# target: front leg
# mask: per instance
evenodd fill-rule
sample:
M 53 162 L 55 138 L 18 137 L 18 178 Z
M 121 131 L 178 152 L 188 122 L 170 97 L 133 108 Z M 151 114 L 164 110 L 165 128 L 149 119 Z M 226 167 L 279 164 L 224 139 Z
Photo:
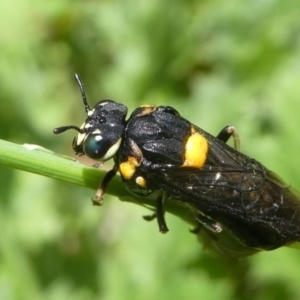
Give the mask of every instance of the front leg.
M 102 205 L 103 197 L 109 184 L 112 179 L 116 174 L 118 171 L 118 169 L 116 165 L 114 165 L 113 169 L 112 169 L 106 173 L 100 184 L 99 188 L 97 190 L 95 195 L 93 199 L 92 198 L 93 205 L 99 206 Z

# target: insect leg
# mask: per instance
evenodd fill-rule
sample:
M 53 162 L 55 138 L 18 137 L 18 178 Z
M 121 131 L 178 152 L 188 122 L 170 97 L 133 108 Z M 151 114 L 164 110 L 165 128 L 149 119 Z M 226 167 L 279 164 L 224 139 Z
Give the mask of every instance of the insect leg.
M 115 165 L 112 169 L 106 173 L 103 179 L 100 184 L 99 188 L 98 188 L 94 197 L 92 200 L 94 206 L 95 205 L 100 206 L 102 203 L 103 197 L 109 184 L 109 183 L 116 174 L 118 171 L 117 167 Z
M 151 214 L 153 215 L 147 215 L 143 216 L 143 219 L 147 221 L 151 221 L 155 219 L 156 217 L 156 213 Z
M 134 154 L 135 156 L 135 157 L 139 163 L 141 162 L 143 158 L 143 154 L 141 150 L 138 146 L 132 139 L 128 138 L 128 143 L 130 147 L 130 148 Z
M 160 194 L 156 200 L 156 209 L 154 214 L 146 216 L 143 216 L 143 218 L 147 221 L 151 221 L 157 218 L 157 219 L 159 230 L 162 233 L 167 233 L 169 230 L 166 223 L 164 216 L 165 211 L 164 210 L 164 197 L 163 193 L 160 193 Z
M 164 208 L 164 197 L 162 193 L 158 196 L 156 206 L 156 214 L 159 230 L 161 233 L 165 233 L 169 231 L 167 226 L 166 223 L 164 216 L 165 213 Z
M 222 227 L 221 224 L 213 220 L 212 220 L 205 216 L 199 213 L 198 213 L 196 217 L 198 221 L 199 221 L 201 225 L 200 226 L 202 225 L 211 231 L 215 233 L 220 233 L 222 231 Z M 197 230 L 199 228 L 195 228 L 192 232 Z
M 235 127 L 230 125 L 228 125 L 224 127 L 216 137 L 226 143 L 229 139 L 232 135 L 233 136 L 234 142 L 234 149 L 238 151 L 240 150 L 240 139 L 239 134 Z

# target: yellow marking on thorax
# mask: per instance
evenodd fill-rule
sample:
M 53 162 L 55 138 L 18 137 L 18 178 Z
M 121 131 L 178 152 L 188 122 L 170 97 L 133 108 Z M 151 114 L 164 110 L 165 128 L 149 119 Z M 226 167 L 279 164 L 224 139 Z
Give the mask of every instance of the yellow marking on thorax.
M 193 167 L 202 168 L 205 163 L 207 158 L 208 148 L 208 143 L 206 138 L 194 129 L 193 125 L 191 129 L 191 134 L 187 141 L 185 149 L 185 160 L 183 164 L 184 167 Z
M 136 158 L 131 156 L 129 156 L 127 161 L 121 163 L 119 167 L 121 175 L 126 179 L 131 179 L 135 172 L 137 167 L 140 165 Z
M 140 113 L 135 116 L 137 117 L 141 117 L 147 115 L 148 115 L 154 112 L 157 108 L 155 105 L 143 105 L 139 107 L 143 108 L 143 109 Z

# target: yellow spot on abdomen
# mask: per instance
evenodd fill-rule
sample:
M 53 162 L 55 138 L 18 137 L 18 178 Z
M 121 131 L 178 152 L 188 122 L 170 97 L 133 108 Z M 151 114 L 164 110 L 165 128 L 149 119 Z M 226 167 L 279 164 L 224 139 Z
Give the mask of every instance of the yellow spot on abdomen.
M 119 167 L 121 175 L 126 179 L 131 179 L 135 172 L 137 167 L 140 165 L 136 158 L 134 157 L 129 156 L 127 161 L 121 163 Z
M 204 136 L 197 132 L 192 127 L 192 133 L 190 137 L 188 138 L 185 149 L 185 160 L 183 164 L 183 166 L 200 168 L 204 165 L 207 158 L 208 148 L 208 144 L 207 140 Z
M 146 181 L 142 176 L 138 176 L 135 181 L 137 182 L 135 183 L 141 187 L 145 188 L 146 186 Z

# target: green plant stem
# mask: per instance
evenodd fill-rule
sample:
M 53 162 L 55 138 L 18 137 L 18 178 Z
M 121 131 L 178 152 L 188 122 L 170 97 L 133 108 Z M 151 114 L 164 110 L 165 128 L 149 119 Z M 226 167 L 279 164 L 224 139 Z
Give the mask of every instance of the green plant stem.
M 2 140 L 0 140 L 0 164 L 13 168 L 41 175 L 71 183 L 96 190 L 107 171 L 85 165 L 69 157 L 59 155 L 51 151 L 36 145 L 19 145 Z M 218 238 L 212 238 L 212 233 L 204 227 L 201 227 L 201 231 L 198 232 L 198 239 L 208 248 L 228 258 L 245 257 L 258 251 L 254 249 L 249 249 L 237 241 L 230 233 L 225 230 L 218 234 Z M 126 190 L 120 176 L 115 176 L 111 181 L 107 189 L 107 193 L 117 197 L 122 201 L 133 203 L 146 207 L 152 210 L 155 209 L 157 195 L 154 193 L 148 197 L 139 198 L 133 195 Z M 170 213 L 193 225 L 197 225 L 195 214 L 186 206 L 181 205 L 175 201 L 166 201 L 165 206 L 165 210 Z
M 2 140 L 0 140 L 0 164 L 13 168 L 33 173 L 67 182 L 86 187 L 91 189 L 96 190 L 107 171 L 82 164 L 74 159 L 67 157 L 61 156 L 51 151 L 41 147 L 33 145 L 20 145 Z M 145 206 L 155 207 L 155 194 L 150 197 L 140 198 L 134 196 L 126 190 L 120 176 L 115 176 L 108 186 L 107 193 L 117 197 L 121 200 Z M 194 222 L 194 218 L 189 209 L 184 209 L 174 201 L 166 203 L 166 211 L 178 216 L 192 225 Z

